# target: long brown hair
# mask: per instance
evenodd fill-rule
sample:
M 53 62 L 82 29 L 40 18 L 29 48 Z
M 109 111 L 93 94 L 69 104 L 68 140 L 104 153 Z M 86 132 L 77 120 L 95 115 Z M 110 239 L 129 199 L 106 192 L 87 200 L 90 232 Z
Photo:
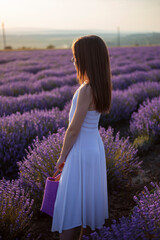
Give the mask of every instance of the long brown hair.
M 72 52 L 74 57 L 76 61 L 77 72 L 77 76 L 79 83 L 80 84 L 81 84 L 85 81 L 84 77 L 85 73 L 86 73 L 89 79 L 89 83 L 92 89 L 93 96 L 93 100 L 95 105 L 96 110 L 101 113 L 109 113 L 111 106 L 112 89 L 111 76 L 110 63 L 108 51 L 107 47 L 104 41 L 99 37 L 95 35 L 88 35 L 86 36 L 80 37 L 75 40 L 72 44 Z

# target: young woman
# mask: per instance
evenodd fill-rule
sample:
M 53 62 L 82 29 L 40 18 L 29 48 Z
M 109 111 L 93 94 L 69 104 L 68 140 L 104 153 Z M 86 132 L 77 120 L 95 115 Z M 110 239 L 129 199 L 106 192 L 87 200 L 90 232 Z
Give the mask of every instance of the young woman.
M 105 42 L 99 37 L 95 35 L 89 35 L 78 38 L 72 45 L 72 49 L 74 65 L 77 72 L 77 76 L 80 86 L 73 95 L 72 102 L 69 114 L 69 125 L 66 131 L 60 156 L 55 167 L 58 169 L 62 170 L 61 176 L 59 183 L 54 209 L 51 232 L 58 231 L 60 234 L 60 240 L 70 240 L 74 239 L 75 228 L 79 226 L 81 227 L 80 239 L 84 228 L 89 227 L 93 230 L 104 227 L 105 219 L 109 219 L 108 206 L 108 195 L 105 150 L 98 128 L 99 119 L 101 113 L 108 114 L 111 107 L 111 96 L 112 90 L 109 54 Z M 63 170 L 62 169 L 62 165 L 64 165 Z

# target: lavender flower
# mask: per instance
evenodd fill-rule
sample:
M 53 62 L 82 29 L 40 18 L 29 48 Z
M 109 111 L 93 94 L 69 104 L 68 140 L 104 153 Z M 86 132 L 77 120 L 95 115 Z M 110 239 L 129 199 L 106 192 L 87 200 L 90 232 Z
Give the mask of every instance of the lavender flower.
M 106 155 L 107 173 L 107 177 L 110 185 L 116 186 L 116 185 L 120 186 L 120 183 L 126 183 L 130 184 L 132 183 L 128 181 L 131 180 L 131 172 L 139 170 L 142 171 L 141 167 L 142 161 L 138 161 L 137 151 L 138 151 L 129 141 L 129 135 L 126 140 L 125 138 L 120 139 L 119 136 L 120 132 L 117 132 L 116 136 L 114 138 L 113 133 L 114 129 L 109 126 L 107 130 L 101 127 L 99 131 L 103 141 Z
M 134 112 L 131 117 L 130 124 L 130 130 L 134 137 L 141 136 L 148 136 L 153 138 L 155 137 L 159 137 L 160 135 L 160 97 L 156 97 L 151 100 L 148 99 L 141 104 L 138 110 L 138 112 Z
M 29 226 L 31 218 L 32 218 L 33 214 L 32 205 L 33 207 L 34 200 L 30 198 L 30 196 L 29 192 L 25 192 L 19 180 L 12 180 L 12 181 L 2 178 L 0 181 L 0 235 L 4 238 L 2 239 L 6 239 L 10 240 L 23 233 L 27 226 Z
M 85 240 L 89 239 L 110 240 L 132 240 L 141 239 L 145 240 L 150 239 L 156 240 L 160 239 L 160 184 L 155 183 L 151 182 L 150 184 L 154 187 L 149 191 L 147 187 L 145 186 L 144 185 L 144 190 L 140 193 L 138 197 L 134 196 L 133 198 L 137 205 L 132 209 L 131 214 L 128 218 L 123 216 L 117 221 L 113 219 L 112 222 L 111 227 L 107 227 L 105 226 L 100 229 L 99 230 L 99 235 L 97 232 L 90 234 L 90 238 L 86 237 L 88 236 L 83 235 L 83 239 Z

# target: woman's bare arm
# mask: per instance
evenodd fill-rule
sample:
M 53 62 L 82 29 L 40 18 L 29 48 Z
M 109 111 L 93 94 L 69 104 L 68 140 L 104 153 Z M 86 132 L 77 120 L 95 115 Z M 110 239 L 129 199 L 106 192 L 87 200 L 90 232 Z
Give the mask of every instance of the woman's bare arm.
M 90 86 L 87 86 L 85 85 L 81 88 L 80 89 L 77 98 L 77 103 L 75 111 L 71 122 L 66 131 L 63 144 L 62 149 L 60 156 L 66 158 L 66 157 L 71 149 L 76 140 L 78 136 L 83 122 L 89 107 L 91 100 L 91 91 Z

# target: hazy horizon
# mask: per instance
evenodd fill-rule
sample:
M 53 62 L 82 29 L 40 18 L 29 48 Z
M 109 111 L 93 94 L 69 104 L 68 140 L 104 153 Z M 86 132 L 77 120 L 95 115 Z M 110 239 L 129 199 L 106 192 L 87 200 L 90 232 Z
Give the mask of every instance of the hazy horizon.
M 56 48 L 71 48 L 71 46 L 74 40 L 78 37 L 86 35 L 91 34 L 91 32 L 78 32 L 80 31 L 74 32 L 61 31 L 56 33 L 47 32 L 42 34 L 34 33 L 26 34 L 28 33 L 22 34 L 23 33 L 15 34 L 6 34 L 6 46 L 9 46 L 13 48 L 11 49 L 24 48 L 22 47 L 29 48 L 47 48 L 47 46 L 53 46 Z M 122 32 L 119 36 L 115 33 L 99 33 L 94 32 L 93 34 L 95 34 L 99 36 L 107 43 L 108 47 L 111 46 L 131 46 L 152 45 L 159 44 L 160 46 L 160 33 L 148 33 L 150 34 L 145 33 L 145 34 L 141 33 L 141 34 L 137 33 L 133 34 L 129 33 L 122 34 Z M 4 47 L 3 41 L 0 41 L 0 49 L 3 49 Z
M 115 30 L 110 31 L 104 30 L 94 29 L 96 30 L 90 29 L 76 29 L 78 30 L 72 29 L 50 29 L 34 27 L 28 27 L 24 28 L 19 27 L 15 28 L 9 28 L 5 29 L 6 34 L 47 34 L 51 33 L 52 34 L 61 33 L 65 34 L 66 33 L 78 33 L 76 34 L 83 33 L 90 34 L 94 33 L 117 34 L 117 29 Z M 160 30 L 159 32 L 157 31 L 121 31 L 121 29 L 120 28 L 120 33 L 123 34 L 142 33 L 160 33 Z

